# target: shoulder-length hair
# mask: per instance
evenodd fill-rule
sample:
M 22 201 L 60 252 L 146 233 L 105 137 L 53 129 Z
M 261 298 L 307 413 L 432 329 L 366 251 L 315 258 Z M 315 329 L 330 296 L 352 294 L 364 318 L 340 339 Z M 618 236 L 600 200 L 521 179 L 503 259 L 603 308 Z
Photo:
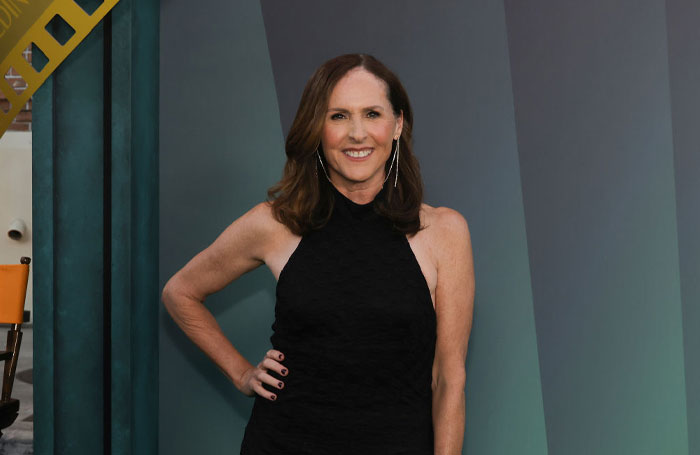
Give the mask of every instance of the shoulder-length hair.
M 420 225 L 420 211 L 423 195 L 423 187 L 418 161 L 412 152 L 412 125 L 413 115 L 408 96 L 398 77 L 376 58 L 367 54 L 345 54 L 327 61 L 314 72 L 304 88 L 296 115 L 286 139 L 285 148 L 287 159 L 281 180 L 267 191 L 275 218 L 287 226 L 296 236 L 324 226 L 332 214 L 334 200 L 330 185 L 317 160 L 316 149 L 322 155 L 321 136 L 330 95 L 337 82 L 353 68 L 362 67 L 386 83 L 388 91 L 387 95 L 396 117 L 403 111 L 403 125 L 400 140 L 397 187 L 392 184 L 396 176 L 391 176 L 386 182 L 385 198 L 377 199 L 373 207 L 376 212 L 390 220 L 394 229 L 405 234 L 413 235 L 424 227 Z M 385 164 L 385 173 L 389 171 L 396 145 L 393 140 L 393 152 Z

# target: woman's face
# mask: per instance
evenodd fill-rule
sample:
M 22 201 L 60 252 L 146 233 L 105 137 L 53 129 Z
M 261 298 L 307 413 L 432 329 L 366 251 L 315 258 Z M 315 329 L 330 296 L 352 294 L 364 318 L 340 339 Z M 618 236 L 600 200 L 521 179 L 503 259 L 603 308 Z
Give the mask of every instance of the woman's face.
M 384 166 L 392 151 L 392 140 L 400 137 L 403 120 L 403 112 L 399 117 L 395 117 L 387 95 L 387 87 L 385 82 L 363 68 L 359 67 L 351 70 L 338 82 L 332 91 L 324 122 L 321 142 L 327 164 L 326 170 L 336 186 L 351 186 L 357 183 L 368 183 L 363 188 L 381 186 L 386 177 Z

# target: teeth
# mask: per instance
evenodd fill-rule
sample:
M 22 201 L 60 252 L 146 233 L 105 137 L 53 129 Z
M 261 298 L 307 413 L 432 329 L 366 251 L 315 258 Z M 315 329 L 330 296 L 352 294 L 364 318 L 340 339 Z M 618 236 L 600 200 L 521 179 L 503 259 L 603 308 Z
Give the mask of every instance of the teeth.
M 364 157 L 368 156 L 371 152 L 373 150 L 369 149 L 365 149 L 367 150 L 355 151 L 344 151 L 344 153 L 352 157 Z

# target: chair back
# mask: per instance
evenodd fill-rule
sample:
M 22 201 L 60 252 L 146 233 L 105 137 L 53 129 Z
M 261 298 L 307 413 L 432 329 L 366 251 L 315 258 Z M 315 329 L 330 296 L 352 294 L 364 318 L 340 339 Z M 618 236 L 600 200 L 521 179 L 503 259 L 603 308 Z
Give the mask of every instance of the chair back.
M 0 438 L 2 434 L 2 430 L 11 425 L 19 415 L 19 400 L 11 397 L 22 337 L 21 327 L 22 323 L 28 278 L 30 258 L 22 257 L 19 265 L 0 265 L 0 323 L 8 323 L 12 325 L 7 333 L 7 344 L 5 350 L 0 350 L 0 361 L 4 361 L 4 368 L 2 372 L 2 391 L 0 395 Z
M 5 265 L 0 265 L 0 323 L 13 324 L 22 324 L 23 318 L 27 287 L 29 272 L 29 258 L 21 257 L 21 264 Z

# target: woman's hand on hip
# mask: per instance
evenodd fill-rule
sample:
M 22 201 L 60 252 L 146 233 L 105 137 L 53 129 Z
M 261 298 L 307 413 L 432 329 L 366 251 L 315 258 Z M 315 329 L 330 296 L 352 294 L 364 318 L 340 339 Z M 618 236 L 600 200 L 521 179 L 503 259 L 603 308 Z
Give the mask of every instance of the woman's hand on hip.
M 272 370 L 278 373 L 282 376 L 287 376 L 289 372 L 287 368 L 280 362 L 284 360 L 284 356 L 280 351 L 273 349 L 269 349 L 262 361 L 255 367 L 250 368 L 241 375 L 241 382 L 242 386 L 240 390 L 247 396 L 254 396 L 256 393 L 265 398 L 272 401 L 276 400 L 276 394 L 271 392 L 264 388 L 262 384 L 265 383 L 279 389 L 284 388 L 284 383 L 270 375 L 267 371 Z

